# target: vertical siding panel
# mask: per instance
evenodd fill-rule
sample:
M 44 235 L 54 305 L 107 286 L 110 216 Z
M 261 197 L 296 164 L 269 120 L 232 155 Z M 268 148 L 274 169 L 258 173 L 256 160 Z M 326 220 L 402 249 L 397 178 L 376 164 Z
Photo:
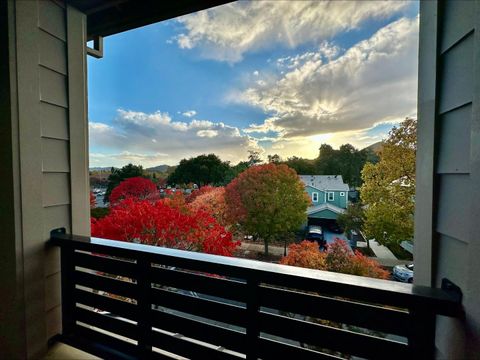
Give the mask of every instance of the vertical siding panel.
M 46 349 L 45 308 L 45 293 L 43 271 L 44 248 L 45 240 L 41 234 L 42 222 L 41 215 L 42 211 L 41 164 L 41 144 L 40 140 L 41 126 L 39 116 L 39 94 L 40 90 L 38 68 L 39 51 L 38 46 L 38 2 L 24 1 L 17 1 L 15 4 L 16 10 L 17 62 L 18 102 L 21 192 L 23 255 L 23 267 L 26 338 L 25 346 L 28 358 L 39 358 Z
M 480 354 L 480 308 L 479 304 L 480 292 L 480 263 L 479 259 L 480 253 L 480 237 L 479 233 L 480 205 L 480 4 L 477 0 L 475 3 L 475 22 L 474 45 L 474 77 L 473 100 L 473 111 L 471 123 L 470 140 L 470 168 L 471 190 L 470 194 L 471 202 L 469 231 L 470 229 L 470 239 L 468 253 L 468 261 L 467 286 L 466 295 L 464 303 L 467 310 L 467 315 L 471 332 L 467 340 L 467 357 L 474 358 Z
M 437 100 L 437 65 L 438 43 L 437 37 L 438 29 L 438 5 L 437 1 L 420 2 L 419 67 L 419 75 L 418 84 L 419 88 L 418 101 L 418 146 L 417 153 L 415 221 L 414 238 L 415 266 L 416 272 L 414 280 L 416 284 L 425 285 L 432 285 L 432 251 L 434 232 L 433 234 L 434 194 L 434 175 L 435 131 Z
M 68 88 L 70 105 L 69 109 L 70 123 L 70 145 L 71 149 L 70 153 L 71 169 L 71 188 L 76 190 L 72 193 L 72 233 L 79 235 L 90 235 L 90 223 L 89 188 L 88 165 L 88 121 L 87 117 L 86 56 L 85 46 L 86 40 L 86 16 L 73 7 L 67 6 L 67 21 L 68 27 L 67 31 L 68 47 L 68 78 L 69 76 Z

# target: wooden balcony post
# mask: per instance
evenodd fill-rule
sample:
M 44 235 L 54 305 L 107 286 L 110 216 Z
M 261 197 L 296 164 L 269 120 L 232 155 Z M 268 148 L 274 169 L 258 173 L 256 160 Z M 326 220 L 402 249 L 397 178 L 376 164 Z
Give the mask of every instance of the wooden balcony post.
M 435 313 L 424 307 L 410 309 L 410 327 L 411 333 L 408 339 L 409 348 L 412 356 L 419 359 L 434 359 L 436 351 L 435 344 L 436 318 Z
M 151 290 L 151 264 L 150 259 L 143 257 L 139 257 L 137 260 L 138 274 L 137 281 L 138 293 L 137 304 L 139 311 L 138 324 L 139 336 L 138 341 L 139 357 L 142 359 L 147 359 L 152 357 L 152 334 L 151 311 L 152 304 L 150 296 Z
M 75 288 L 74 273 L 75 268 L 73 259 L 74 251 L 74 247 L 61 247 L 61 282 L 62 304 L 62 334 L 67 337 L 74 333 L 75 321 L 74 313 L 75 309 L 74 292 Z
M 247 342 L 246 355 L 247 360 L 253 359 L 257 359 L 259 351 L 258 346 L 258 339 L 260 334 L 259 325 L 259 309 L 258 288 L 259 284 L 257 280 L 250 275 L 247 279 L 247 298 L 246 309 L 247 315 L 246 338 Z

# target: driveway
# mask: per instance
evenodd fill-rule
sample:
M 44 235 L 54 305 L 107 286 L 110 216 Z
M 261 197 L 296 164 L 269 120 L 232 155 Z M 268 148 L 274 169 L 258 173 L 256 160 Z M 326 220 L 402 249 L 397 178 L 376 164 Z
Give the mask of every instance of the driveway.
M 338 238 L 346 242 L 346 243 L 350 250 L 352 250 L 350 246 L 350 242 L 349 241 L 344 233 L 339 233 L 341 234 L 334 233 L 326 229 L 324 229 L 324 239 L 325 239 L 327 244 L 330 244 L 334 242 L 336 238 Z

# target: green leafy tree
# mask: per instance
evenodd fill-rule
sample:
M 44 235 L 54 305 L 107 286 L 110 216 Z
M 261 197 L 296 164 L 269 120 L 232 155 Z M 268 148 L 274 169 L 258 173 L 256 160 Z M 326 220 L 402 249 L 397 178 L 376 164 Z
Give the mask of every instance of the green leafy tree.
M 368 237 L 374 238 L 382 244 L 397 243 L 404 240 L 413 238 L 413 227 L 415 184 L 415 163 L 417 143 L 416 130 L 416 119 L 407 118 L 398 127 L 394 127 L 390 132 L 388 138 L 384 141 L 383 146 L 379 154 L 379 162 L 375 164 L 366 164 L 362 172 L 363 184 L 360 191 L 361 200 L 366 205 L 364 229 Z
M 227 162 L 222 162 L 218 156 L 214 154 L 207 155 L 202 155 L 188 159 L 183 159 L 175 169 L 168 177 L 168 184 L 183 184 L 194 183 L 200 186 L 210 184 L 214 185 L 223 184 L 228 173 L 230 167 Z
M 287 159 L 287 160 L 283 162 L 285 164 L 296 171 L 298 175 L 315 175 L 319 174 L 315 165 L 315 161 L 313 160 L 301 158 L 296 156 L 292 156 Z
M 253 166 L 259 164 L 260 164 L 263 162 L 260 157 L 260 153 L 257 151 L 249 150 L 248 162 L 249 166 Z
M 368 159 L 372 159 L 373 155 L 371 149 L 365 149 L 359 150 L 350 144 L 344 144 L 337 150 L 333 149 L 329 144 L 322 144 L 320 148 L 319 156 L 316 160 L 316 170 L 318 175 L 341 175 L 346 183 L 353 187 L 359 187 L 362 183 L 361 172 Z
M 135 177 L 143 176 L 143 170 L 142 166 L 132 165 L 134 164 L 128 164 L 120 169 L 112 167 L 111 172 L 107 180 L 108 181 L 107 188 L 105 195 L 105 201 L 107 202 L 109 201 L 109 197 L 113 189 L 119 185 L 122 181 L 128 178 Z
M 265 254 L 268 255 L 268 245 L 271 240 L 286 233 L 297 230 L 306 220 L 306 210 L 309 204 L 309 199 L 304 190 L 304 186 L 295 171 L 284 164 L 278 165 L 272 163 L 251 167 L 243 172 L 226 187 L 225 198 L 227 206 L 227 216 L 230 222 L 239 224 L 242 230 L 249 234 L 258 235 L 265 243 Z
M 268 155 L 268 163 L 273 163 L 277 164 L 281 163 L 281 157 L 277 154 L 273 154 L 275 155 Z
M 345 212 L 345 213 L 338 215 L 337 220 L 338 223 L 347 233 L 352 230 L 357 231 L 361 230 L 364 224 L 365 216 L 363 208 L 361 203 L 354 203 L 349 205 Z

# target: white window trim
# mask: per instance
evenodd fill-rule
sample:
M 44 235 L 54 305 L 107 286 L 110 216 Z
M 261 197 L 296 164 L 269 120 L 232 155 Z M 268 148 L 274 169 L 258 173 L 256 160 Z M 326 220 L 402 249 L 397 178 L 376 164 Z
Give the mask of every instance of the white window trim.
M 340 196 L 345 196 L 345 192 L 340 192 Z
M 327 200 L 330 201 L 334 201 L 335 199 L 335 193 L 333 192 L 328 192 L 327 196 Z M 331 199 L 330 197 L 331 195 Z
M 318 197 L 318 192 L 312 192 L 312 202 L 318 202 L 318 201 L 319 195 Z M 314 196 L 316 196 L 316 200 L 315 201 Z

